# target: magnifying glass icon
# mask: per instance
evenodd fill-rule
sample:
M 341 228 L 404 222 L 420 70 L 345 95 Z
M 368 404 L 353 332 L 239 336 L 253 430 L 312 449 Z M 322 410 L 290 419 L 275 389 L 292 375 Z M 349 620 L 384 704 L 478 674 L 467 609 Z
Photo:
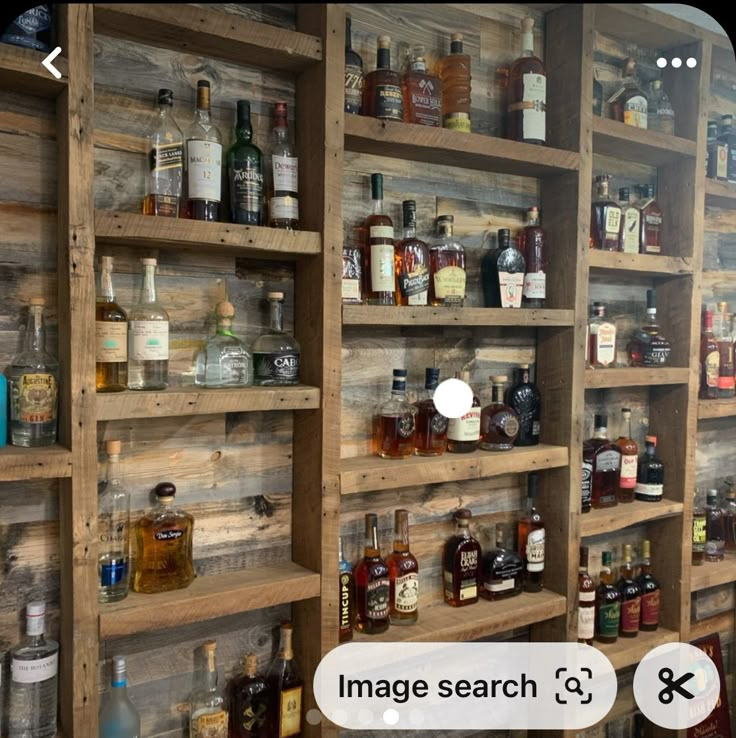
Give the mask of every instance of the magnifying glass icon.
M 583 692 L 580 680 L 576 677 L 572 676 L 566 679 L 565 684 L 565 688 L 568 692 L 572 693 L 576 693 L 581 696 L 583 696 Z

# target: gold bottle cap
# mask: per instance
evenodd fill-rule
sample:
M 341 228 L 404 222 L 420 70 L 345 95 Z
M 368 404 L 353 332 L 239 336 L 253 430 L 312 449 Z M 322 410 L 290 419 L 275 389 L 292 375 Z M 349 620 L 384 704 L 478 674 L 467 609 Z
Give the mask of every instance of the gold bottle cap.
M 46 303 L 45 298 L 41 297 L 32 297 L 34 298 L 30 298 L 30 305 L 33 306 L 44 306 Z
M 108 440 L 105 444 L 105 450 L 108 455 L 119 455 L 121 451 L 121 440 Z
M 206 654 L 214 653 L 216 649 L 216 640 L 209 640 L 204 643 L 203 648 Z
M 644 540 L 642 546 L 642 558 L 649 559 L 651 554 L 650 541 L 648 540 Z
M 231 302 L 226 301 L 222 301 L 217 304 L 216 309 L 216 316 L 219 318 L 233 318 L 235 314 L 235 309 Z
M 519 365 L 519 368 L 524 370 L 528 370 L 530 366 L 528 363 L 524 363 Z
M 270 299 L 283 300 L 284 298 L 284 294 L 283 292 L 279 292 L 273 291 L 275 292 L 268 292 L 267 295 L 267 299 L 272 300 Z

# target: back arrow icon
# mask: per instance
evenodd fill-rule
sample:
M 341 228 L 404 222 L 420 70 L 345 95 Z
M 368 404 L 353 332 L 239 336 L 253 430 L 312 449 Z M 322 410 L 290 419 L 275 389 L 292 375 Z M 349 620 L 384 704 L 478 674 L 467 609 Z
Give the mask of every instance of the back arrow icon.
M 41 63 L 55 78 L 60 79 L 62 76 L 58 69 L 55 68 L 52 63 L 55 58 L 62 52 L 62 48 L 57 46 Z

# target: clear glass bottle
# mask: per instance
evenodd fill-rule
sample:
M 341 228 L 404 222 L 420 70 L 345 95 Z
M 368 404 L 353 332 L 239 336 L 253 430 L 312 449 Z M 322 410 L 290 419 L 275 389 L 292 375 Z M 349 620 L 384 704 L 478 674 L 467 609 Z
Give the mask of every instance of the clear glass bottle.
M 664 89 L 661 79 L 656 79 L 651 82 L 651 91 L 649 97 L 647 123 L 649 130 L 651 130 L 671 135 L 675 135 L 675 113 L 669 98 Z
M 632 562 L 632 548 L 631 544 L 624 544 L 623 549 L 623 562 L 619 570 L 620 577 L 617 583 L 617 587 L 622 595 L 621 612 L 621 617 L 619 629 L 619 636 L 626 638 L 632 638 L 637 636 L 639 631 L 641 614 L 641 591 L 634 578 L 634 570 Z
M 365 76 L 363 96 L 363 114 L 377 119 L 403 121 L 403 99 L 400 74 L 391 68 L 390 48 L 391 42 L 391 37 L 387 35 L 379 35 L 377 41 L 377 56 L 376 69 Z
M 403 118 L 404 122 L 419 124 L 431 127 L 440 127 L 442 120 L 442 89 L 440 80 L 427 72 L 424 46 L 417 45 L 413 47 L 408 69 L 404 74 L 402 80 L 403 102 Z
M 365 233 L 367 237 L 367 245 L 364 253 L 365 299 L 368 304 L 383 305 L 396 305 L 394 230 L 393 221 L 383 210 L 383 175 L 375 172 L 371 177 L 372 212 L 365 221 Z
M 352 641 L 355 622 L 355 580 L 352 565 L 344 558 L 343 537 L 339 536 L 339 543 L 339 643 Z
M 593 645 L 595 626 L 595 610 L 596 590 L 594 582 L 588 571 L 589 551 L 588 546 L 580 546 L 580 552 L 578 582 L 578 611 L 577 642 Z
M 107 440 L 105 446 L 108 461 L 105 479 L 98 486 L 98 517 L 99 557 L 98 561 L 99 583 L 98 601 L 102 603 L 120 601 L 128 595 L 130 580 L 130 497 L 126 487 L 122 484 L 119 467 L 121 444 L 120 440 Z
M 506 546 L 506 530 L 502 524 L 497 524 L 495 537 L 496 547 L 483 553 L 481 564 L 481 581 L 480 596 L 491 601 L 512 597 L 521 594 L 524 568 L 524 564 L 520 556 L 513 550 L 513 546 Z
M 32 297 L 30 301 L 22 351 L 13 358 L 7 370 L 7 375 L 10 403 L 10 441 L 13 446 L 36 447 L 52 445 L 56 442 L 58 421 L 59 366 L 56 358 L 46 351 L 46 334 L 43 316 L 44 298 Z
M 429 298 L 431 306 L 462 307 L 465 299 L 466 287 L 465 248 L 453 235 L 454 215 L 441 215 L 437 220 L 438 238 L 430 245 L 430 264 L 431 278 L 429 288 Z
M 287 103 L 278 101 L 274 106 L 275 124 L 272 130 L 269 214 L 269 226 L 290 230 L 299 230 L 299 212 L 298 189 L 299 178 L 298 167 L 298 159 L 289 138 Z
M 345 72 L 344 91 L 345 97 L 344 112 L 351 114 L 360 114 L 362 110 L 362 99 L 364 83 L 363 63 L 361 57 L 352 47 L 351 16 L 346 14 L 345 23 Z
M 648 125 L 648 98 L 641 88 L 636 76 L 636 60 L 630 56 L 626 62 L 623 72 L 622 85 L 609 100 L 614 119 L 629 125 L 646 129 Z
M 508 83 L 507 134 L 510 139 L 527 143 L 544 144 L 546 140 L 546 75 L 545 64 L 534 54 L 533 33 L 533 18 L 527 17 L 521 21 L 521 56 L 511 64 Z
M 450 53 L 441 59 L 439 65 L 439 76 L 442 83 L 442 126 L 448 129 L 463 132 L 471 132 L 471 57 L 463 52 L 463 36 L 460 32 L 451 34 Z
M 198 353 L 196 361 L 195 384 L 209 388 L 220 388 L 243 387 L 252 384 L 253 378 L 252 357 L 245 344 L 232 334 L 232 324 L 236 309 L 230 302 L 220 301 L 216 308 L 216 334 L 208 339 L 204 350 Z
M 112 656 L 112 670 L 111 689 L 101 707 L 99 718 L 99 738 L 141 738 L 140 715 L 131 701 L 127 692 L 127 671 L 126 657 L 121 655 Z
M 379 457 L 392 459 L 407 458 L 414 454 L 415 446 L 416 414 L 417 408 L 406 400 L 406 381 L 407 371 L 403 369 L 394 369 L 392 390 L 389 399 L 377 406 L 374 413 L 373 426 L 373 441 L 374 451 Z
M 283 314 L 284 292 L 270 292 L 266 294 L 270 305 L 270 332 L 257 338 L 253 345 L 253 384 L 258 385 L 278 386 L 299 384 L 300 362 L 300 345 L 292 335 L 284 331 L 283 324 Z
M 636 206 L 640 209 L 640 254 L 661 254 L 660 233 L 663 221 L 663 213 L 655 197 L 655 189 L 652 183 L 639 186 L 639 199 Z
M 272 704 L 272 695 L 266 678 L 257 672 L 258 665 L 256 653 L 248 653 L 245 659 L 243 672 L 231 679 L 228 695 L 229 713 L 229 738 L 264 738 L 268 715 L 273 711 Z
M 471 408 L 463 415 L 457 418 L 450 418 L 448 423 L 447 438 L 447 451 L 451 453 L 470 453 L 477 450 L 480 438 L 481 426 L 481 407 L 479 398 L 474 392 Z M 470 372 L 466 370 L 455 373 L 455 378 L 459 379 L 469 385 L 470 379 Z
M 154 127 L 148 138 L 148 161 L 149 169 L 146 194 L 143 204 L 143 213 L 148 215 L 179 218 L 181 205 L 184 164 L 184 136 L 173 115 L 173 92 L 169 89 L 159 89 L 158 94 L 158 116 Z
M 430 277 L 430 269 L 429 248 L 425 242 L 416 237 L 416 202 L 412 200 L 407 200 L 402 202 L 403 218 L 403 238 L 395 247 L 395 262 L 396 284 L 395 292 L 398 304 L 404 306 L 427 306 L 428 300 Z
M 230 195 L 230 215 L 233 223 L 259 226 L 263 224 L 264 196 L 263 159 L 261 150 L 252 142 L 253 132 L 251 121 L 251 109 L 250 102 L 246 100 L 238 100 L 236 105 L 237 113 L 235 132 L 235 140 L 226 155 Z
M 479 445 L 481 449 L 492 451 L 511 451 L 520 429 L 519 417 L 516 411 L 504 403 L 504 388 L 508 378 L 504 375 L 490 376 L 492 384 L 492 399 L 490 404 L 483 408 L 481 415 L 481 436 Z
M 618 639 L 621 614 L 622 595 L 618 589 L 613 583 L 614 578 L 611 566 L 612 562 L 612 553 L 608 551 L 602 551 L 602 565 L 599 578 L 599 585 L 596 590 L 596 627 L 595 640 L 601 643 L 615 643 Z
M 713 311 L 706 309 L 703 313 L 703 327 L 700 345 L 700 380 L 699 399 L 717 399 L 719 394 L 718 385 L 720 362 L 719 344 L 713 332 Z
M 524 562 L 525 570 L 524 585 L 524 592 L 538 592 L 543 589 L 545 558 L 545 542 L 546 536 L 544 520 L 535 505 L 538 491 L 538 472 L 530 472 L 527 476 L 527 504 L 526 513 L 518 520 L 518 552 Z
M 632 336 L 626 348 L 631 366 L 664 366 L 668 364 L 671 352 L 671 344 L 660 332 L 660 328 L 657 319 L 656 296 L 655 290 L 648 289 L 647 296 L 646 319 L 644 323 Z
M 409 511 L 404 509 L 396 509 L 395 514 L 393 552 L 385 559 L 389 570 L 390 588 L 390 606 L 389 617 L 391 625 L 410 625 L 416 623 L 418 619 L 419 589 L 419 567 L 416 559 L 410 550 L 409 537 Z
M 279 649 L 268 670 L 267 678 L 272 694 L 272 704 L 271 723 L 267 735 L 282 738 L 291 738 L 301 733 L 301 721 L 303 689 L 303 682 L 294 656 L 293 645 L 293 627 L 291 622 L 282 622 L 280 628 L 280 638 Z
M 421 456 L 440 456 L 446 451 L 448 419 L 439 413 L 433 401 L 434 392 L 439 383 L 439 368 L 425 368 L 425 389 L 424 396 L 415 404 L 416 410 L 415 454 Z
M 545 307 L 546 291 L 546 235 L 540 225 L 538 208 L 536 206 L 527 210 L 526 223 L 519 240 L 519 249 L 525 261 L 525 272 L 522 296 L 522 307 L 541 309 Z
M 694 492 L 693 515 L 692 530 L 692 560 L 691 562 L 693 566 L 700 566 L 705 564 L 705 548 L 707 540 L 707 522 L 706 513 L 703 507 L 699 502 L 698 498 L 697 489 Z
M 645 452 L 639 460 L 635 493 L 635 499 L 644 502 L 659 502 L 663 499 L 664 465 L 656 456 L 656 449 L 657 437 L 653 435 L 647 435 L 645 441 Z
M 607 438 L 607 414 L 596 414 L 594 420 L 594 433 L 592 438 L 585 441 L 583 445 L 583 458 L 588 460 L 592 468 L 592 489 L 591 506 L 596 509 L 617 506 L 621 453 L 617 446 Z
M 651 545 L 649 540 L 644 540 L 642 546 L 642 558 L 638 575 L 636 582 L 641 592 L 641 616 L 639 629 L 643 631 L 656 631 L 659 624 L 660 602 L 661 596 L 660 584 L 651 572 Z
M 128 363 L 127 317 L 125 312 L 116 301 L 112 284 L 113 256 L 100 256 L 99 280 L 96 297 L 96 392 L 114 392 L 127 390 L 128 381 Z
M 609 188 L 612 177 L 608 174 L 602 174 L 595 177 L 597 195 L 592 204 L 590 231 L 590 248 L 609 251 L 620 251 L 620 235 L 622 215 L 622 208 L 609 194 Z
M 155 281 L 157 260 L 152 258 L 141 258 L 144 271 L 144 279 L 138 302 L 130 310 L 128 316 L 128 387 L 132 390 L 164 390 L 168 385 L 169 333 L 169 315 L 157 300 Z
M 725 518 L 722 510 L 718 502 L 718 491 L 715 489 L 709 489 L 706 493 L 706 503 L 705 507 L 706 523 L 706 531 L 705 560 L 711 562 L 719 562 L 724 559 L 725 547 Z
M 470 533 L 469 526 L 472 515 L 471 511 L 465 508 L 460 508 L 454 512 L 453 516 L 456 522 L 456 532 L 445 543 L 443 551 L 443 567 L 444 601 L 454 607 L 461 607 L 478 602 L 481 558 L 482 552 L 480 544 Z
M 621 408 L 623 429 L 627 435 L 622 434 L 615 442 L 621 454 L 621 460 L 617 499 L 618 503 L 629 503 L 634 501 L 637 481 L 638 459 L 638 446 L 632 437 L 631 422 L 631 408 Z
M 541 394 L 535 383 L 531 381 L 530 364 L 522 364 L 515 371 L 515 381 L 506 394 L 506 403 L 519 417 L 519 433 L 513 445 L 520 446 L 531 446 L 539 444 L 541 425 L 540 427 L 541 409 Z
M 621 217 L 619 241 L 619 250 L 625 253 L 633 253 L 638 254 L 640 246 L 640 225 L 641 213 L 638 207 L 632 202 L 630 188 L 626 187 L 619 189 L 619 199 L 622 213 Z
M 45 637 L 45 620 L 46 606 L 43 601 L 28 602 L 26 609 L 26 636 L 20 643 L 10 649 L 10 676 L 7 711 L 7 738 L 55 738 L 57 731 L 58 675 L 59 643 Z
M 374 635 L 385 632 L 389 628 L 390 598 L 390 578 L 388 566 L 381 556 L 378 542 L 377 515 L 369 512 L 365 517 L 365 538 L 364 555 L 355 568 L 357 614 L 355 627 L 358 632 Z
M 605 318 L 605 306 L 597 301 L 593 306 L 593 313 L 588 325 L 589 345 L 589 368 L 604 368 L 616 365 L 616 325 Z
M 206 667 L 202 684 L 192 692 L 189 701 L 190 705 L 189 734 L 190 738 L 228 738 L 228 713 L 224 697 L 218 685 L 218 678 L 215 655 L 216 651 L 216 644 L 214 640 L 206 641 L 203 647 L 206 663 Z
M 510 230 L 506 228 L 498 229 L 498 249 L 493 252 L 493 260 L 490 266 L 491 270 L 489 298 L 486 303 L 485 307 L 504 308 L 521 308 L 526 268 L 525 260 L 514 239 L 512 239 Z

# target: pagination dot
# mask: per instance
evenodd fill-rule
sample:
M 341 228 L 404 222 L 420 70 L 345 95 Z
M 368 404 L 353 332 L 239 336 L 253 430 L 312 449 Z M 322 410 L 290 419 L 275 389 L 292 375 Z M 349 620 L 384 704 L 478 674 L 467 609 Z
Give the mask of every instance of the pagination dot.
M 663 57 L 659 57 L 656 62 L 658 67 L 661 68 L 665 68 L 667 65 L 667 59 Z
M 692 68 L 696 67 L 697 63 L 697 59 L 693 57 L 689 57 L 686 61 L 686 65 L 690 68 Z
M 386 710 L 383 714 L 383 721 L 388 725 L 396 725 L 398 722 L 400 717 L 398 711 L 392 708 Z
M 311 725 L 318 725 L 322 720 L 322 714 L 320 710 L 316 709 L 310 709 L 306 714 L 306 721 Z
M 672 66 L 675 68 L 680 68 L 682 65 L 682 60 L 678 57 L 674 57 L 671 62 Z

